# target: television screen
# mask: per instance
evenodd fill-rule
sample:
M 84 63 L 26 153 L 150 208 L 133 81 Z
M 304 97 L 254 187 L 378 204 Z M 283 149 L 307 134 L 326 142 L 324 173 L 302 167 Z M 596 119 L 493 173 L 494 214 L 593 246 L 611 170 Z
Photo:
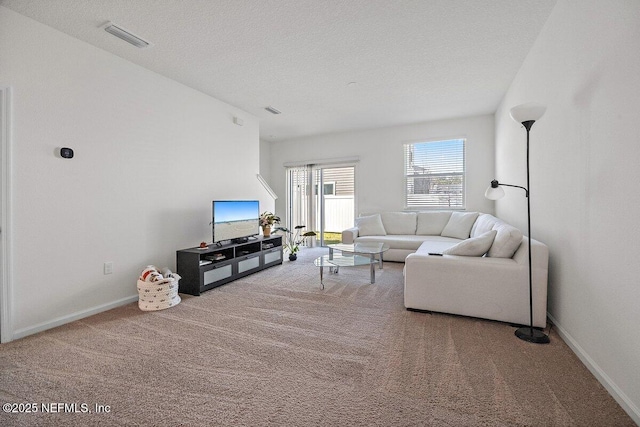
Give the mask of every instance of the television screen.
M 213 226 L 213 242 L 216 243 L 220 241 L 242 239 L 251 236 L 258 235 L 260 231 L 259 226 L 259 201 L 255 200 L 217 200 L 212 202 Z

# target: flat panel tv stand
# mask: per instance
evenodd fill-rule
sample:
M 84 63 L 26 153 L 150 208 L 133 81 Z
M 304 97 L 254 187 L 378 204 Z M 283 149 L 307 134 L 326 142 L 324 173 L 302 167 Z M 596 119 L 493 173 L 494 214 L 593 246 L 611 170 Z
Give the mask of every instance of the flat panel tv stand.
M 197 296 L 208 290 L 275 265 L 283 264 L 283 257 L 282 236 L 249 238 L 246 242 L 238 243 L 230 243 L 219 245 L 213 244 L 204 249 L 196 248 L 177 250 L 177 272 L 181 277 L 179 284 L 179 292 Z

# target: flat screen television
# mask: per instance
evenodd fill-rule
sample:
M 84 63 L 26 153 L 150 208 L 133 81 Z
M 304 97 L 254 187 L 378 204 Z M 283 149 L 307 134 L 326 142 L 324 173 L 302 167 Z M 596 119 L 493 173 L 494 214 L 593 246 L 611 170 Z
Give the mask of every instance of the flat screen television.
M 213 200 L 212 205 L 213 243 L 230 240 L 237 242 L 246 241 L 248 237 L 252 236 L 259 235 L 260 231 L 259 222 L 259 201 L 255 200 Z

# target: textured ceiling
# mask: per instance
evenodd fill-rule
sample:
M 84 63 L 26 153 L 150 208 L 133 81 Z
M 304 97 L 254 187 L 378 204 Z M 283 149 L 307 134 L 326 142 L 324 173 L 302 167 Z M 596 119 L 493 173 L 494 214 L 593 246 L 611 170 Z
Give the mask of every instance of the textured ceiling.
M 398 125 L 462 116 L 493 113 L 521 65 L 557 0 L 519 1 L 515 0 L 111 0 L 0 0 L 1 5 L 260 117 L 260 137 L 269 141 L 281 140 L 316 134 Z M 138 49 L 106 33 L 101 26 L 109 20 L 153 43 L 148 49 Z M 272 115 L 263 109 L 270 105 L 282 111 L 281 115 Z

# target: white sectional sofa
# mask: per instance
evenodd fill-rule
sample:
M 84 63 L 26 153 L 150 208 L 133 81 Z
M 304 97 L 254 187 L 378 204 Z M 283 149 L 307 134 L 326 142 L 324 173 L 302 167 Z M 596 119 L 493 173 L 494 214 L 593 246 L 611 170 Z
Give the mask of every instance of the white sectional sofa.
M 477 212 L 442 212 L 390 212 L 362 216 L 356 219 L 356 226 L 342 232 L 342 243 L 372 241 L 389 243 L 390 248 L 382 258 L 387 261 L 405 262 L 404 275 L 404 303 L 406 308 L 455 314 L 489 319 L 521 325 L 529 325 L 528 240 L 518 229 L 491 215 Z M 548 259 L 548 247 L 542 243 L 531 239 L 532 269 L 533 320 L 536 327 L 546 327 Z

